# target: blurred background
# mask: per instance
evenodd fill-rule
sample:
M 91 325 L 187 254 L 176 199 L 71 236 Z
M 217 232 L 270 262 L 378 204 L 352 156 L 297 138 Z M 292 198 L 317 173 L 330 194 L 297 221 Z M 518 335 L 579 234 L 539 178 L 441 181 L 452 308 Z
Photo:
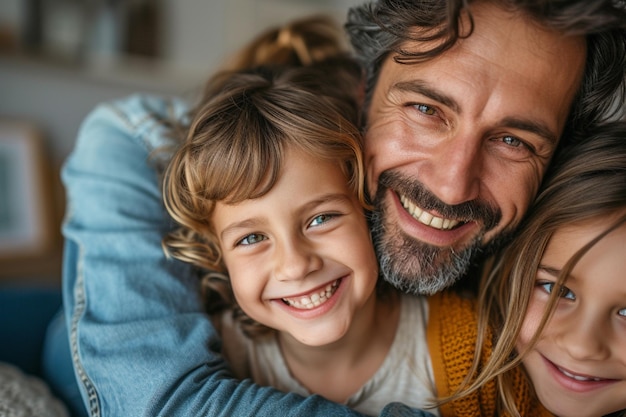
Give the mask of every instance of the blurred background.
M 64 198 L 59 179 L 59 168 L 71 150 L 81 121 L 97 103 L 137 92 L 182 96 L 192 94 L 219 63 L 249 39 L 268 27 L 294 18 L 316 13 L 326 13 L 342 23 L 349 7 L 364 0 L 0 0 L 0 284 L 35 282 L 56 285 L 60 282 L 61 238 L 59 230 L 64 210 Z
M 343 23 L 349 7 L 365 0 L 0 0 L 0 342 L 0 377 L 10 369 L 10 376 L 37 386 L 38 401 L 45 401 L 45 387 L 67 407 L 73 417 L 86 416 L 82 401 L 67 383 L 73 379 L 72 368 L 53 364 L 69 364 L 68 343 L 60 312 L 62 302 L 61 285 L 62 240 L 60 230 L 65 208 L 65 197 L 59 176 L 60 168 L 72 149 L 82 120 L 100 102 L 139 92 L 193 99 L 198 89 L 213 70 L 234 51 L 267 27 L 307 15 L 324 13 Z

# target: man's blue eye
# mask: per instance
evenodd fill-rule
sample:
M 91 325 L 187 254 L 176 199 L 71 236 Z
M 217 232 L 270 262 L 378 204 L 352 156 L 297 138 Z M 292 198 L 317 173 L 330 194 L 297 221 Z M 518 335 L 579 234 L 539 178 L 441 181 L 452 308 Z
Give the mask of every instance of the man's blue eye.
M 503 142 L 508 145 L 514 147 L 518 147 L 522 145 L 522 142 L 518 139 L 512 136 L 504 136 L 502 139 Z
M 264 235 L 253 233 L 246 236 L 238 242 L 238 244 L 243 245 L 251 245 L 267 239 Z
M 423 104 L 418 104 L 414 107 L 419 111 L 427 115 L 434 115 L 436 112 L 434 108 Z

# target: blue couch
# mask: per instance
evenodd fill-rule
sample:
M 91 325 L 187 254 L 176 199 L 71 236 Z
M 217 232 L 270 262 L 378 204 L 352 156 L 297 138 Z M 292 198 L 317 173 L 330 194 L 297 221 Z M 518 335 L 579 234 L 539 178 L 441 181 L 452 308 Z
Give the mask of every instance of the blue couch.
M 62 296 L 59 288 L 53 287 L 4 285 L 0 287 L 0 361 L 15 365 L 25 373 L 38 377 L 47 383 L 52 393 L 64 402 L 73 417 L 87 416 L 75 382 L 69 354 L 69 342 L 61 314 Z

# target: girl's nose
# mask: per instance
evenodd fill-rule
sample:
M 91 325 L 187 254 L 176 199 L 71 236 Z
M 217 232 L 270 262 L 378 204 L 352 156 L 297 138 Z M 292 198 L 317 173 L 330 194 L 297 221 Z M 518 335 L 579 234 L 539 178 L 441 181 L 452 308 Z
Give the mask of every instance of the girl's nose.
M 611 331 L 604 324 L 601 320 L 596 320 L 589 314 L 586 316 L 571 320 L 569 324 L 565 326 L 556 323 L 552 326 L 560 332 L 559 336 L 561 347 L 571 358 L 582 361 L 587 360 L 598 361 L 607 359 L 610 355 Z

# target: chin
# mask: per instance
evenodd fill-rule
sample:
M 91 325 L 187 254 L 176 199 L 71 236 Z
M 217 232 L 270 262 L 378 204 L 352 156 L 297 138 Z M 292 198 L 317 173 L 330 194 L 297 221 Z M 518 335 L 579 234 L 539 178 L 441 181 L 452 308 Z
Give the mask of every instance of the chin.
M 327 334 L 321 335 L 321 337 L 317 337 L 313 336 L 309 333 L 309 334 L 297 336 L 291 335 L 295 339 L 302 344 L 312 347 L 318 347 L 327 346 L 337 342 L 342 339 L 345 335 L 345 333 L 338 334 L 331 336 Z

